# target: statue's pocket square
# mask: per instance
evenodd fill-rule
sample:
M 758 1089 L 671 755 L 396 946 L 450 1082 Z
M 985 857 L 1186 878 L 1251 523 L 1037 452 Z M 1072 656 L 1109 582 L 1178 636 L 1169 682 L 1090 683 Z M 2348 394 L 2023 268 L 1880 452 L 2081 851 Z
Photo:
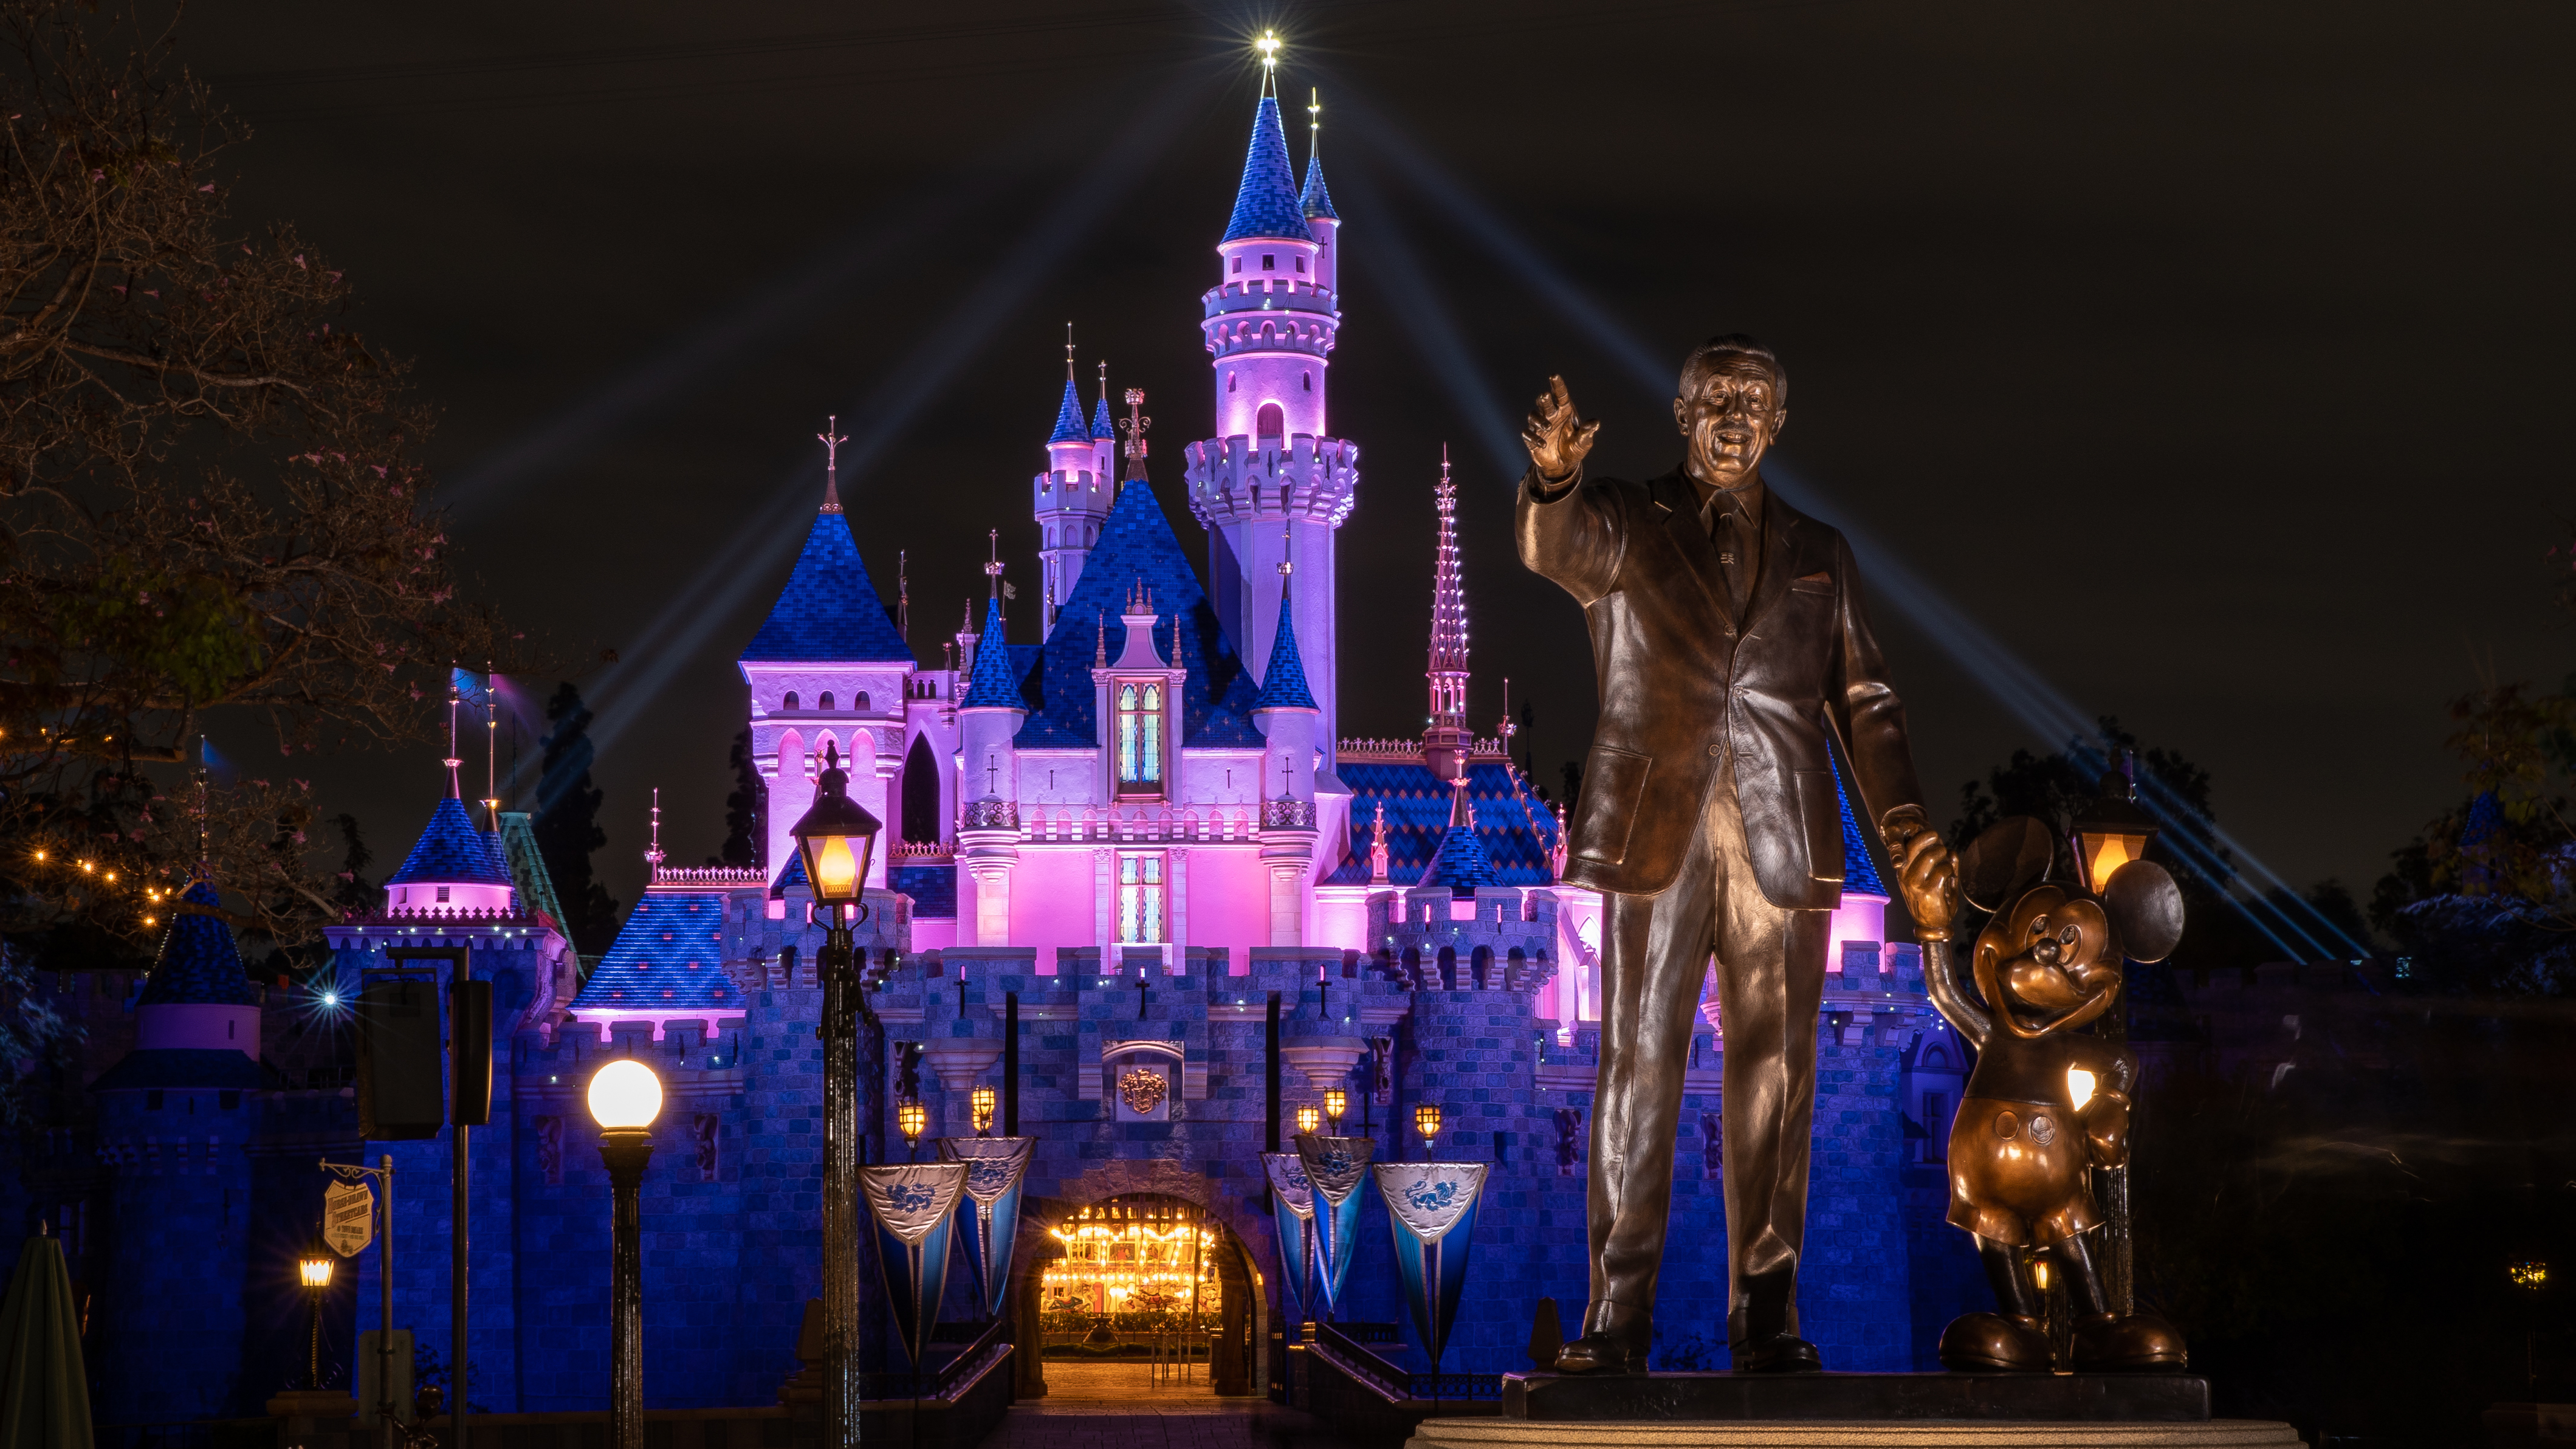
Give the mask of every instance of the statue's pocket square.
M 1821 571 L 1795 579 L 1791 586 L 1793 590 L 1808 592 L 1832 592 L 1833 582 L 1830 573 Z

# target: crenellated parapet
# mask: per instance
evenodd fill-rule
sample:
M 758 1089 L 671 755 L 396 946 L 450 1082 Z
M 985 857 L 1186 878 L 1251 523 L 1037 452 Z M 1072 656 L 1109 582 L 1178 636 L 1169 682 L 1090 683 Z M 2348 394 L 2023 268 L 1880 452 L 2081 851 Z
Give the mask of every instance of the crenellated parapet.
M 1261 439 L 1241 434 L 1191 443 L 1184 450 L 1190 505 L 1195 516 L 1211 530 L 1231 524 L 1288 518 L 1328 527 L 1339 527 L 1354 508 L 1358 478 L 1358 445 L 1347 440 L 1303 434 Z
M 1554 891 L 1501 887 L 1481 887 L 1470 896 L 1459 896 L 1446 886 L 1374 893 L 1367 904 L 1374 969 L 1385 978 L 1411 990 L 1534 991 L 1555 977 L 1558 963 L 1558 904 Z

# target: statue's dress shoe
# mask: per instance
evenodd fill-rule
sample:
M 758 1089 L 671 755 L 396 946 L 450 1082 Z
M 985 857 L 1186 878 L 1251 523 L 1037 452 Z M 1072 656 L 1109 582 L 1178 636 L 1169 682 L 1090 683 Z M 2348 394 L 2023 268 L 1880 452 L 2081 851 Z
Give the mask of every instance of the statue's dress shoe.
M 2187 1346 L 2176 1328 L 2152 1313 L 2122 1315 L 2099 1314 L 2078 1321 L 2073 1338 L 2073 1367 L 2080 1372 L 2178 1372 L 2187 1366 Z
M 1606 1373 L 1611 1374 L 1641 1374 L 1647 1371 L 1648 1346 L 1641 1342 L 1632 1342 L 1626 1335 L 1613 1332 L 1585 1334 L 1564 1345 L 1555 1361 L 1556 1371 L 1568 1374 Z
M 1822 1370 L 1821 1355 L 1814 1345 L 1787 1331 L 1780 1331 L 1730 1345 L 1733 1372 L 1742 1373 L 1789 1373 L 1818 1372 Z
M 1943 1331 L 1936 1354 L 1944 1367 L 1955 1372 L 2045 1373 L 2053 1370 L 2052 1348 L 2037 1318 L 1978 1312 L 1960 1316 Z

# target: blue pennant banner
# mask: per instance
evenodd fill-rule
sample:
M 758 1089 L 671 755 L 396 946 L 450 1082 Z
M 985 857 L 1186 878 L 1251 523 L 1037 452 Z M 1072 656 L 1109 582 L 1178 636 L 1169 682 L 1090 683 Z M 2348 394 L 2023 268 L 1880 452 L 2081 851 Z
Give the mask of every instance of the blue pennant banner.
M 1317 1275 L 1326 1316 L 1335 1314 L 1355 1253 L 1363 1184 L 1374 1149 L 1374 1138 L 1299 1133 L 1295 1138 L 1299 1157 L 1312 1190 Z
M 1476 1211 L 1490 1165 L 1482 1162 L 1376 1164 L 1373 1170 L 1388 1213 L 1395 1255 L 1416 1330 L 1436 1372 L 1456 1319 L 1469 1266 Z
M 860 1167 L 862 1193 L 876 1227 L 880 1263 L 887 1295 L 912 1364 L 919 1369 L 937 1321 L 949 1263 L 951 1230 L 968 1175 L 968 1165 L 960 1162 Z
M 957 1215 L 960 1237 L 988 1315 L 998 1317 L 1007 1293 L 1025 1172 L 1038 1139 L 1032 1137 L 944 1138 L 937 1142 L 942 1161 L 963 1162 L 968 1170 L 964 1191 L 968 1205 Z
M 1265 1153 L 1262 1158 L 1270 1185 L 1282 1276 L 1282 1305 L 1291 1328 L 1289 1341 L 1295 1341 L 1294 1325 L 1305 1322 L 1312 1308 L 1315 1244 L 1314 1192 L 1298 1155 L 1287 1153 Z

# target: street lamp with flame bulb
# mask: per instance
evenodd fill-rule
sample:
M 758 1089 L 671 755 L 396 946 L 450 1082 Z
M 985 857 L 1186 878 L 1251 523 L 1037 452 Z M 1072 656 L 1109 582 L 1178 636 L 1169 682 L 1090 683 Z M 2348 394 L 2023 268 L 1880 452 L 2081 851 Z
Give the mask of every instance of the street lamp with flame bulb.
M 881 822 L 847 796 L 848 774 L 841 766 L 836 744 L 829 744 L 811 808 L 791 828 L 816 902 L 827 913 L 827 939 L 818 961 L 824 992 L 819 1033 L 824 1043 L 824 1150 L 821 1203 L 822 1253 L 824 1449 L 858 1449 L 860 1428 L 859 1325 L 858 1050 L 862 1001 L 852 928 L 867 916 L 860 902 Z
M 995 1114 L 997 1099 L 995 1089 L 988 1085 L 979 1085 L 973 1089 L 970 1098 L 974 1128 L 978 1137 L 989 1137 Z
M 2106 772 L 2100 779 L 2096 802 L 2072 827 L 2085 887 L 2098 896 L 2106 891 L 2111 877 L 2122 865 L 2142 858 L 2161 827 L 2136 804 L 2135 783 L 2127 767 Z
M 1317 1130 L 1320 1122 L 1320 1114 L 1314 1106 L 1301 1106 L 1296 1111 L 1296 1120 L 1299 1133 L 1312 1134 Z
M 926 1126 L 926 1109 L 918 1100 L 907 1100 L 900 1104 L 898 1110 L 898 1125 L 907 1142 L 909 1160 L 917 1161 L 917 1147 L 919 1139 Z
M 1441 1128 L 1442 1114 L 1439 1104 L 1426 1102 L 1417 1105 L 1414 1114 L 1414 1123 L 1425 1144 L 1426 1161 L 1432 1160 L 1434 1142 Z
M 640 1184 L 653 1150 L 650 1129 L 662 1106 L 663 1086 L 652 1069 L 630 1058 L 605 1063 L 590 1079 L 586 1103 L 601 1132 L 600 1151 L 612 1181 L 611 1383 L 608 1442 L 611 1449 L 642 1449 Z
M 1335 1086 L 1323 1092 L 1323 1112 L 1338 1134 L 1342 1118 L 1347 1108 L 1347 1095 L 1344 1089 Z
M 307 1387 L 312 1390 L 322 1389 L 319 1374 L 320 1318 L 323 1300 L 333 1280 L 336 1258 L 322 1242 L 318 1234 L 297 1259 L 301 1285 L 307 1292 L 310 1304 L 310 1345 Z

